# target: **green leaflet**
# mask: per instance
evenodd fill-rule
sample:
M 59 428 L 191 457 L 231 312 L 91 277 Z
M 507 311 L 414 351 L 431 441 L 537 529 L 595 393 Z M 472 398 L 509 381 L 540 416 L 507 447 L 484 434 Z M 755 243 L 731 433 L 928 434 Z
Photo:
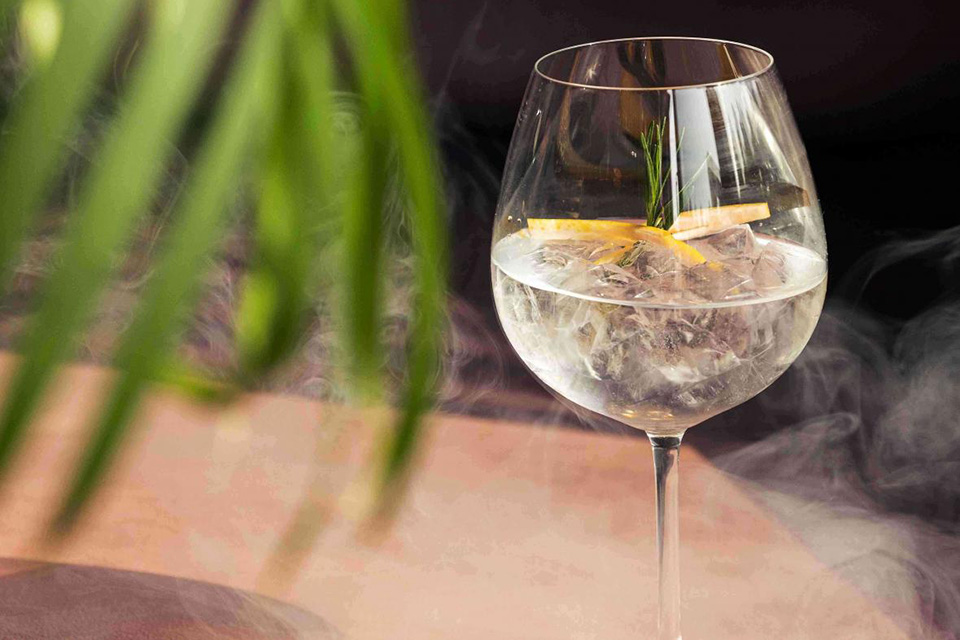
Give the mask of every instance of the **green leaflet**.
M 49 64 L 35 69 L 12 107 L 4 126 L 5 133 L 0 149 L 0 247 L 0 289 L 6 285 L 12 265 L 18 258 L 20 246 L 44 200 L 53 177 L 60 168 L 63 160 L 64 142 L 73 132 L 96 90 L 96 81 L 103 72 L 113 47 L 135 4 L 134 0 L 71 0 L 62 4 L 63 29 L 55 56 Z M 6 0 L 0 8 L 0 15 L 19 2 Z
M 279 15 L 271 3 L 263 3 L 260 7 L 245 41 L 245 47 L 234 69 L 189 181 L 156 271 L 149 282 L 133 322 L 125 334 L 116 359 L 120 374 L 97 423 L 94 435 L 87 447 L 55 523 L 59 532 L 68 529 L 98 484 L 128 428 L 141 393 L 150 380 L 158 376 L 182 324 L 182 314 L 194 303 L 206 258 L 216 249 L 226 212 L 249 149 L 258 146 L 258 136 L 250 133 L 264 130 L 272 115 L 275 90 L 272 63 L 280 42 Z
M 446 240 L 439 175 L 428 119 L 421 101 L 421 88 L 411 64 L 411 47 L 403 20 L 402 3 L 390 0 L 361 4 L 346 0 L 335 0 L 334 5 L 347 37 L 358 70 L 359 82 L 368 110 L 368 136 L 390 135 L 396 144 L 402 181 L 409 202 L 409 221 L 416 265 L 415 276 L 416 298 L 408 343 L 407 374 L 403 403 L 397 423 L 384 442 L 377 482 L 383 499 L 391 496 L 385 489 L 401 479 L 411 460 L 419 438 L 423 415 L 432 402 L 439 365 L 439 357 L 445 317 Z M 350 287 L 375 286 L 363 272 L 363 251 L 373 249 L 360 243 L 361 235 L 357 232 L 350 250 Z M 378 306 L 354 291 L 349 291 L 355 297 L 350 321 L 364 327 L 377 323 Z M 367 335 L 359 331 L 354 324 L 354 340 L 347 347 L 360 351 L 366 359 L 376 352 Z M 371 205 L 383 200 L 383 186 L 369 173 L 366 178 L 374 196 L 369 196 Z M 382 152 L 382 138 L 367 140 L 367 152 Z M 379 221 L 368 213 L 356 212 L 358 229 L 363 215 L 365 224 L 376 225 Z M 368 159 L 367 171 L 373 171 L 377 158 Z M 379 38 L 377 34 L 392 34 L 393 38 Z
M 112 272 L 112 261 L 136 219 L 147 209 L 167 157 L 169 140 L 178 134 L 213 59 L 217 47 L 210 46 L 225 24 L 229 5 L 218 0 L 191 0 L 188 12 L 186 0 L 169 0 L 152 5 L 157 12 L 141 63 L 117 120 L 113 123 L 94 166 L 81 189 L 77 210 L 72 213 L 59 265 L 42 292 L 43 302 L 28 330 L 23 349 L 23 359 L 8 388 L 0 419 L 0 474 L 5 471 L 58 364 L 71 353 L 76 335 L 84 328 L 94 304 Z M 46 98 L 55 103 L 55 94 Z

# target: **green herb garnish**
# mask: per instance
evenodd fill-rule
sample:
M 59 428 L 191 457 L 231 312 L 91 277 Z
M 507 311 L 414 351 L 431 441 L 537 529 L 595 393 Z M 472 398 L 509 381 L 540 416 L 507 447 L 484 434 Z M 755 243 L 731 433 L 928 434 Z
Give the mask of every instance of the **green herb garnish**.
M 640 256 L 648 250 L 647 246 L 647 242 L 641 240 L 634 243 L 630 250 L 615 263 L 620 267 L 624 268 L 632 266 L 638 260 Z
M 668 212 L 663 201 L 663 193 L 668 177 L 664 177 L 663 156 L 663 141 L 666 124 L 666 117 L 658 122 L 654 121 L 649 124 L 646 131 L 639 137 L 644 156 L 647 182 L 646 199 L 646 205 L 647 225 L 666 230 L 673 224 L 672 212 Z
M 667 121 L 664 117 L 659 121 L 652 121 L 640 138 L 640 142 L 644 156 L 647 187 L 645 202 L 646 206 L 647 226 L 668 230 L 675 223 L 671 197 L 664 201 L 663 195 L 672 167 L 668 164 L 664 167 L 664 137 Z M 703 162 L 691 178 L 678 191 L 678 197 L 683 195 L 686 190 L 697 178 L 706 166 L 708 158 L 704 158 Z M 676 147 L 678 155 L 682 145 L 684 130 L 681 130 Z

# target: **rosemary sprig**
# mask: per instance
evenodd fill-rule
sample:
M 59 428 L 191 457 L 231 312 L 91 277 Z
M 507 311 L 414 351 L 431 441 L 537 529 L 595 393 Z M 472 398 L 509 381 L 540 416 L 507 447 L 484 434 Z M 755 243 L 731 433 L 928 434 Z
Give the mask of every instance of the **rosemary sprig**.
M 674 224 L 672 203 L 674 198 L 663 199 L 665 188 L 669 179 L 669 173 L 672 168 L 669 164 L 665 167 L 663 162 L 664 150 L 664 136 L 667 120 L 664 118 L 658 121 L 652 121 L 640 138 L 640 143 L 644 157 L 647 188 L 645 196 L 647 225 L 667 230 Z M 678 197 L 682 195 L 690 185 L 694 183 L 706 166 L 708 158 L 704 158 L 703 162 L 693 175 L 678 191 Z M 681 130 L 677 140 L 677 150 L 678 154 L 682 145 L 685 130 Z
M 641 240 L 634 243 L 630 250 L 625 253 L 616 263 L 618 267 L 625 268 L 630 267 L 638 260 L 640 256 L 648 250 L 647 242 Z
M 666 122 L 666 117 L 658 122 L 654 121 L 649 124 L 646 131 L 640 136 L 640 142 L 644 156 L 646 176 L 647 178 L 646 205 L 647 225 L 664 229 L 668 228 L 664 208 L 662 204 L 662 195 L 666 182 L 663 176 L 663 139 Z

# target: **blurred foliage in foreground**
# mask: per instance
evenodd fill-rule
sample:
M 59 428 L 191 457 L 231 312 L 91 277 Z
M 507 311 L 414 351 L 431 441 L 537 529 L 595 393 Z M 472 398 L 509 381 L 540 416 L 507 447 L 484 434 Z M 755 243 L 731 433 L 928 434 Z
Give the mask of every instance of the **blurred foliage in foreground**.
M 409 247 L 410 316 L 406 319 L 402 382 L 394 428 L 385 431 L 375 464 L 374 487 L 381 500 L 392 499 L 415 450 L 423 416 L 434 396 L 444 313 L 445 237 L 439 177 L 430 128 L 413 62 L 403 0 L 286 0 L 237 3 L 217 0 L 0 0 L 0 26 L 5 48 L 15 47 L 22 62 L 5 108 L 0 153 L 0 286 L 7 289 L 26 243 L 39 226 L 68 165 L 67 141 L 76 138 L 109 73 L 123 63 L 126 76 L 85 169 L 70 182 L 60 245 L 16 348 L 23 354 L 0 402 L 0 476 L 6 475 L 60 364 L 73 356 L 143 219 L 156 204 L 171 166 L 181 159 L 174 143 L 187 139 L 189 168 L 161 233 L 141 291 L 109 359 L 119 372 L 105 398 L 65 494 L 54 528 L 66 532 L 99 484 L 130 428 L 139 399 L 151 383 L 162 382 L 218 399 L 257 384 L 291 358 L 301 345 L 319 296 L 337 302 L 340 364 L 350 388 L 367 400 L 381 396 L 384 363 L 383 322 L 388 245 L 398 239 Z M 205 271 L 221 247 L 242 184 L 255 202 L 246 220 L 254 238 L 232 332 L 237 355 L 228 380 L 215 383 L 183 366 L 177 347 L 201 293 Z M 356 91 L 359 124 L 353 136 L 338 135 L 335 125 L 340 92 Z M 399 223 L 385 220 L 384 211 L 401 210 Z

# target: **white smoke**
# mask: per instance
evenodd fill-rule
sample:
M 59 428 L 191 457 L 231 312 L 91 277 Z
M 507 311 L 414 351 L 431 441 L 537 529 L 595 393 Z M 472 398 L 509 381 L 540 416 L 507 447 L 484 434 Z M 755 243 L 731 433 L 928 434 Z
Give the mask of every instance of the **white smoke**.
M 933 307 L 906 321 L 882 318 L 860 308 L 834 304 L 827 309 L 810 344 L 787 376 L 756 401 L 757 412 L 774 434 L 714 459 L 729 474 L 748 480 L 761 499 L 827 564 L 873 598 L 912 638 L 953 640 L 960 635 L 960 303 L 942 297 Z M 923 258 L 949 273 L 958 256 L 959 227 L 921 239 L 891 243 L 865 259 L 839 288 L 848 291 L 864 290 L 873 275 L 909 258 Z

